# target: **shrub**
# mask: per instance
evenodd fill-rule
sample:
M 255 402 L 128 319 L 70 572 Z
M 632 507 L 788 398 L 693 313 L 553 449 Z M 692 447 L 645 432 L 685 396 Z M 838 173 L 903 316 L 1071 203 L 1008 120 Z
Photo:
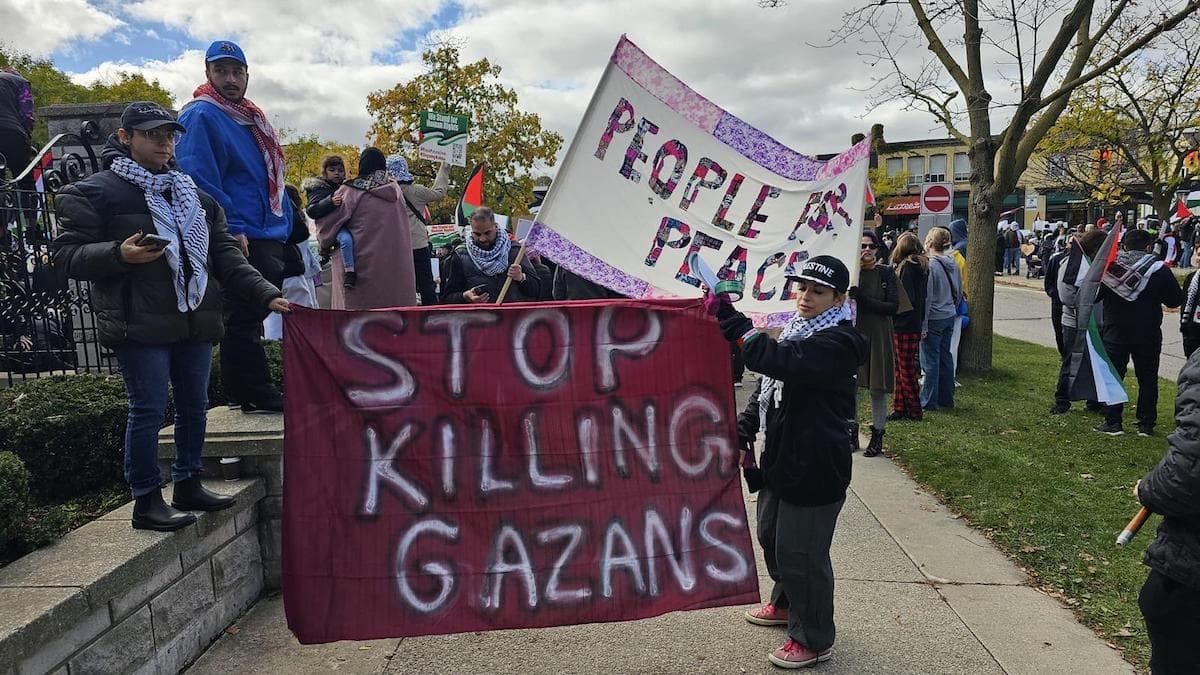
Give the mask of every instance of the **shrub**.
M 21 459 L 12 452 L 0 452 L 0 551 L 18 536 L 19 526 L 23 521 L 29 505 L 29 473 Z
M 43 503 L 59 503 L 88 492 L 120 484 L 123 479 L 123 440 L 128 408 L 124 385 L 119 377 L 76 375 L 53 377 L 29 381 L 0 392 L 0 451 L 14 452 L 24 463 L 30 474 L 30 486 L 34 498 Z

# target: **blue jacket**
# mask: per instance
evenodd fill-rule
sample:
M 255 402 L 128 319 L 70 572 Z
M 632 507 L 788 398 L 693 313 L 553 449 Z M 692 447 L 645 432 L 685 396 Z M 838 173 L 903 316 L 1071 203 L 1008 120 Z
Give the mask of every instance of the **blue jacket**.
M 262 154 L 249 129 L 240 125 L 213 104 L 200 100 L 186 106 L 177 119 L 186 129 L 176 147 L 176 160 L 183 171 L 192 177 L 198 187 L 212 196 L 224 209 L 231 235 L 245 234 L 249 239 L 286 241 L 291 231 L 292 215 L 286 197 L 282 215 L 273 214 L 269 206 L 267 170 Z

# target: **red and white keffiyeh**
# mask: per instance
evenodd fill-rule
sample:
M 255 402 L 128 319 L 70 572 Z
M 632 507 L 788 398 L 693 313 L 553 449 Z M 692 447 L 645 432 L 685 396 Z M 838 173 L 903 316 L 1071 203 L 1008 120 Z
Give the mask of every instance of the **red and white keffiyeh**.
M 193 92 L 194 100 L 206 101 L 220 108 L 239 124 L 248 127 L 263 156 L 268 176 L 268 194 L 272 213 L 277 216 L 282 215 L 285 189 L 285 168 L 283 151 L 275 131 L 264 112 L 255 104 L 247 98 L 243 98 L 238 102 L 231 101 L 222 96 L 209 82 L 205 82 Z

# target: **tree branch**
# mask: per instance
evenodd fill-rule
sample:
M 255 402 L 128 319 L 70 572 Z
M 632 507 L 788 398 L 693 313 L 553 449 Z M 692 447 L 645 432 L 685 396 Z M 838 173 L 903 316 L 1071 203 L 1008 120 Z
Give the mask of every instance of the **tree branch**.
M 970 91 L 969 80 L 962 68 L 950 53 L 933 26 L 920 0 L 909 0 L 909 4 L 917 20 L 918 26 L 928 42 L 928 48 L 937 57 L 961 91 L 965 92 Z
M 1200 9 L 1200 0 L 1190 0 L 1181 11 L 1159 23 L 1148 32 L 1136 40 L 1128 44 L 1115 55 L 1088 72 L 1071 79 L 1064 79 L 1064 83 L 1055 91 L 1041 100 L 1041 107 L 1045 108 L 1062 97 L 1067 96 L 1077 87 L 1098 77 L 1110 69 L 1118 65 L 1129 56 L 1142 48 L 1159 35 L 1173 28 Z M 1115 19 L 1116 10 L 1102 30 L 1106 31 Z M 1120 6 L 1125 5 L 1128 0 L 1121 0 Z M 1101 36 L 1103 32 L 1098 32 L 1097 39 Z

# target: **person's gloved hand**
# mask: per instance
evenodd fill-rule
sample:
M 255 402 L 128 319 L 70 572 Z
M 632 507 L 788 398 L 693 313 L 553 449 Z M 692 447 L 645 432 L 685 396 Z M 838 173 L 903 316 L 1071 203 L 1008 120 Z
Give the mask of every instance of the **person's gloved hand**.
M 725 339 L 734 344 L 754 328 L 752 321 L 740 312 L 733 310 L 731 314 L 720 320 L 720 328 Z
M 716 317 L 719 321 L 727 318 L 737 313 L 727 294 L 720 294 L 718 297 L 719 304 L 716 313 Z
M 746 436 L 746 435 L 739 431 L 737 437 L 737 447 L 741 450 L 750 454 L 753 455 L 754 451 L 754 438 Z

